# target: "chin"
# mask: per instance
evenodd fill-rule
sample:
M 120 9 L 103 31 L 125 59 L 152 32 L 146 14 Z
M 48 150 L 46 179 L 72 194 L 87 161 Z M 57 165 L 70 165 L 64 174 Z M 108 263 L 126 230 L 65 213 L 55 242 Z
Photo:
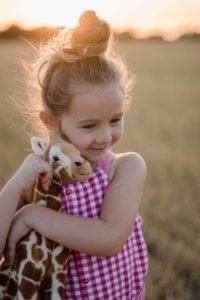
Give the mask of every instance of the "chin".
M 103 159 L 103 158 L 109 149 L 105 149 L 107 150 L 99 151 L 92 151 L 92 153 L 88 154 L 86 158 L 86 155 L 85 157 L 91 164 L 95 164 L 102 159 Z

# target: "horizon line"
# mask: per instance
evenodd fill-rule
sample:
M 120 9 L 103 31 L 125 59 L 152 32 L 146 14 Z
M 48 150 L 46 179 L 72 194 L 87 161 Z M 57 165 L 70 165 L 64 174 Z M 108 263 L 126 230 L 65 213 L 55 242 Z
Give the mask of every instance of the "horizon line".
M 199 35 L 200 33 L 200 26 L 195 26 L 191 25 L 191 26 L 187 25 L 189 26 L 180 26 L 176 28 L 172 29 L 161 28 L 157 28 L 146 30 L 140 29 L 139 27 L 129 26 L 122 26 L 118 27 L 114 26 L 111 26 L 114 34 L 118 34 L 129 33 L 131 37 L 140 39 L 145 38 L 156 37 L 154 36 L 160 37 L 166 40 L 172 41 L 177 39 L 184 35 L 191 34 L 195 34 Z M 0 33 L 6 32 L 7 31 L 13 27 L 17 27 L 21 30 L 27 31 L 33 31 L 42 28 L 46 28 L 51 30 L 64 27 L 69 27 L 66 25 L 57 25 L 39 24 L 31 25 L 25 24 L 21 22 L 15 21 L 10 21 L 12 22 L 8 22 L 1 24 L 0 25 Z

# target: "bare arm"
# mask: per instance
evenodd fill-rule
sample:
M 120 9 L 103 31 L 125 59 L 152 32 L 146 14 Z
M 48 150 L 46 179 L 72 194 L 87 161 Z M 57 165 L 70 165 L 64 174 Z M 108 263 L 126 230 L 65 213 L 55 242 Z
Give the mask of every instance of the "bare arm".
M 31 155 L 26 158 L 22 164 L 16 172 L 3 188 L 0 193 L 0 255 L 3 253 L 10 228 L 12 222 L 16 211 L 20 206 L 22 201 L 32 190 L 33 184 L 34 186 L 35 181 L 39 175 L 43 175 L 44 188 L 47 188 L 51 181 L 52 177 L 52 173 L 51 166 L 40 158 L 35 155 Z
M 0 253 L 1 255 L 4 249 L 7 237 L 13 217 L 17 208 L 18 204 L 20 201 L 22 197 L 22 192 L 18 185 L 15 183 L 15 179 L 13 176 L 8 182 L 2 190 L 0 194 Z
M 46 237 L 72 249 L 92 255 L 109 256 L 116 254 L 124 244 L 128 237 L 132 229 L 138 209 L 146 172 L 146 167 L 142 158 L 136 154 L 128 154 L 118 158 L 118 165 L 111 183 L 108 188 L 99 220 L 67 215 L 57 212 L 47 208 L 35 205 L 31 205 L 22 210 L 22 217 L 27 226 L 36 230 Z M 50 220 L 53 220 L 53 226 L 49 226 Z

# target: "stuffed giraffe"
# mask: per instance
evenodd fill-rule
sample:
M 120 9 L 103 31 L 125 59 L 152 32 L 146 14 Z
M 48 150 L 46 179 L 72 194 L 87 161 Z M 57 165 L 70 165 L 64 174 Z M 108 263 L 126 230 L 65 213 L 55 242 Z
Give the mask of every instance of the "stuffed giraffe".
M 7 300 L 15 299 L 19 300 L 33 300 L 46 299 L 57 300 L 64 299 L 64 284 L 66 279 L 67 265 L 70 250 L 65 248 L 46 238 L 33 230 L 18 243 L 16 253 L 15 264 L 11 266 L 6 266 L 3 258 L 0 263 L 0 300 Z M 38 205 L 42 205 L 61 212 L 61 204 L 60 195 L 61 185 L 80 180 L 85 180 L 90 176 L 91 170 L 90 164 L 80 156 L 80 152 L 70 143 L 61 139 L 59 135 L 55 134 L 51 134 L 50 139 L 48 144 L 40 138 L 32 137 L 31 142 L 33 151 L 45 160 L 51 163 L 53 170 L 53 178 L 51 186 L 47 192 L 43 190 L 40 178 L 37 181 L 34 190 L 33 202 Z M 53 220 L 49 220 L 51 226 L 53 226 Z

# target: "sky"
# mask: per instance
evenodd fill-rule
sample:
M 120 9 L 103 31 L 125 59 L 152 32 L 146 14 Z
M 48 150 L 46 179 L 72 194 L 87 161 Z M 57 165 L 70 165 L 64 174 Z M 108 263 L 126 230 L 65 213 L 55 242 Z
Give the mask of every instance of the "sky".
M 4 29 L 14 23 L 22 26 L 28 28 L 44 25 L 52 26 L 63 25 L 72 26 L 78 23 L 78 18 L 83 11 L 87 9 L 95 10 L 100 17 L 105 19 L 116 29 L 120 30 L 134 29 L 138 35 L 161 34 L 167 38 L 172 39 L 185 32 L 192 31 L 200 32 L 200 0 L 69 0 L 0 0 L 0 30 Z

